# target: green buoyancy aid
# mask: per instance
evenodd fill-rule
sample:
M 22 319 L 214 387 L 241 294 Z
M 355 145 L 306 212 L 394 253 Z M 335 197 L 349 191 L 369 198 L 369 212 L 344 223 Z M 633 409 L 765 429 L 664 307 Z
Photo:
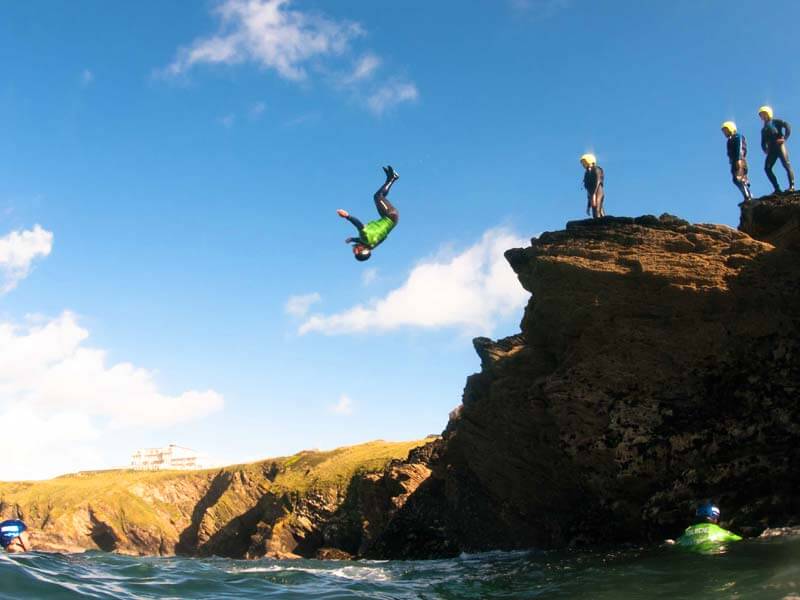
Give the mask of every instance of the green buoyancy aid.
M 371 248 L 375 247 L 385 240 L 396 225 L 396 224 L 390 217 L 381 217 L 383 218 L 367 223 L 360 232 L 360 240 L 366 245 Z
M 689 547 L 705 546 L 729 542 L 740 541 L 742 537 L 722 528 L 714 523 L 702 523 L 688 527 L 683 534 L 677 541 L 678 545 Z

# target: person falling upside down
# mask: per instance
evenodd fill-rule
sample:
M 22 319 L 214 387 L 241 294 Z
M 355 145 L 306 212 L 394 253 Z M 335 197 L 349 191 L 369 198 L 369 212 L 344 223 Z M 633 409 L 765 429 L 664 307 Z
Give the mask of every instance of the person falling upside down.
M 727 139 L 727 153 L 729 160 L 731 169 L 731 173 L 734 185 L 739 189 L 743 196 L 745 201 L 752 201 L 752 196 L 750 190 L 750 184 L 748 176 L 748 167 L 746 159 L 747 153 L 747 144 L 744 135 L 737 132 L 736 124 L 732 121 L 727 121 L 722 124 L 721 128 L 723 133 Z
M 587 215 L 591 214 L 593 218 L 605 217 L 604 204 L 604 170 L 596 164 L 596 157 L 592 154 L 585 154 L 581 156 L 580 161 L 585 169 L 583 184 L 587 192 Z
M 337 209 L 338 215 L 347 220 L 355 226 L 359 233 L 358 237 L 350 237 L 345 240 L 347 244 L 353 244 L 352 250 L 357 261 L 367 261 L 371 256 L 372 250 L 383 242 L 399 221 L 399 211 L 388 201 L 387 196 L 392 186 L 400 177 L 391 166 L 382 167 L 386 175 L 386 181 L 373 196 L 380 218 L 369 222 L 365 225 L 358 219 L 349 214 L 345 209 Z

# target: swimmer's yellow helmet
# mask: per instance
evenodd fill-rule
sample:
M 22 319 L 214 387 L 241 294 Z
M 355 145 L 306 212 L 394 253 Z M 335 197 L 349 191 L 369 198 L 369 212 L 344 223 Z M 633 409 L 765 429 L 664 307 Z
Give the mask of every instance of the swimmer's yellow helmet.
M 737 132 L 737 128 L 735 122 L 731 121 L 726 121 L 721 125 L 721 129 L 726 130 L 728 130 L 729 133 L 733 135 Z
M 773 119 L 773 110 L 771 106 L 766 105 L 762 106 L 758 109 L 758 114 L 761 115 L 761 113 L 766 113 L 769 119 Z
M 580 158 L 580 162 L 585 166 L 591 166 L 595 165 L 597 161 L 595 155 L 591 153 L 585 153 Z

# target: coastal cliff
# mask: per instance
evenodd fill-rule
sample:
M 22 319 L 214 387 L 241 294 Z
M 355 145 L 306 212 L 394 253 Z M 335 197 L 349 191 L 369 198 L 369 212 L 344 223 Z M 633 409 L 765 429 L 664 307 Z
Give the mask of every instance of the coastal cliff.
M 529 247 L 509 250 L 505 256 L 531 298 L 523 315 L 520 333 L 501 340 L 474 339 L 482 370 L 468 378 L 460 407 L 453 411 L 442 437 L 404 443 L 377 442 L 326 452 L 312 452 L 213 471 L 174 473 L 109 472 L 77 474 L 45 482 L 0 484 L 0 518 L 22 517 L 33 527 L 38 548 L 56 550 L 100 549 L 125 553 L 230 557 L 427 558 L 482 550 L 652 542 L 675 536 L 686 526 L 698 501 L 710 498 L 722 505 L 724 524 L 746 535 L 800 525 L 800 195 L 795 194 L 744 205 L 739 230 L 717 225 L 694 225 L 670 215 L 576 221 L 532 240 Z
M 241 558 L 347 557 L 364 551 L 384 524 L 429 474 L 424 446 L 427 440 L 411 442 L 375 442 L 323 452 L 309 451 L 292 456 L 216 470 L 172 472 L 112 471 L 79 473 L 40 482 L 0 483 L 0 519 L 23 518 L 31 528 L 33 543 L 38 550 L 72 552 L 97 549 L 127 554 L 208 556 L 213 555 Z
M 498 341 L 478 337 L 474 343 L 483 368 L 467 380 L 462 405 L 454 411 L 436 450 L 432 476 L 423 483 L 372 547 L 372 555 L 386 557 L 424 557 L 479 550 L 657 541 L 677 535 L 686 525 L 698 500 L 712 498 L 722 505 L 725 524 L 747 534 L 800 521 L 800 195 L 767 198 L 743 208 L 741 231 L 718 225 L 693 225 L 672 216 L 587 220 L 568 223 L 566 230 L 543 234 L 526 248 L 508 250 L 506 258 L 532 297 L 523 316 L 520 334 Z

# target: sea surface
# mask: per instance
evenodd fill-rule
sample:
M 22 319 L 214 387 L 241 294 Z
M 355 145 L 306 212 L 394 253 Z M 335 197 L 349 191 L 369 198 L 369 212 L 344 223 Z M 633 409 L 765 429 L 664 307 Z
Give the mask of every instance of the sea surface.
M 341 600 L 353 598 L 388 599 L 621 599 L 740 598 L 746 600 L 800 599 L 800 537 L 743 541 L 711 554 L 693 554 L 674 547 L 640 548 L 597 552 L 496 552 L 463 556 L 448 560 L 418 561 L 241 561 L 224 559 L 154 558 L 134 558 L 96 552 L 69 555 L 34 553 L 26 555 L 0 556 L 0 598 L 65 599 L 69 598 L 146 599 L 249 599 L 253 598 Z

